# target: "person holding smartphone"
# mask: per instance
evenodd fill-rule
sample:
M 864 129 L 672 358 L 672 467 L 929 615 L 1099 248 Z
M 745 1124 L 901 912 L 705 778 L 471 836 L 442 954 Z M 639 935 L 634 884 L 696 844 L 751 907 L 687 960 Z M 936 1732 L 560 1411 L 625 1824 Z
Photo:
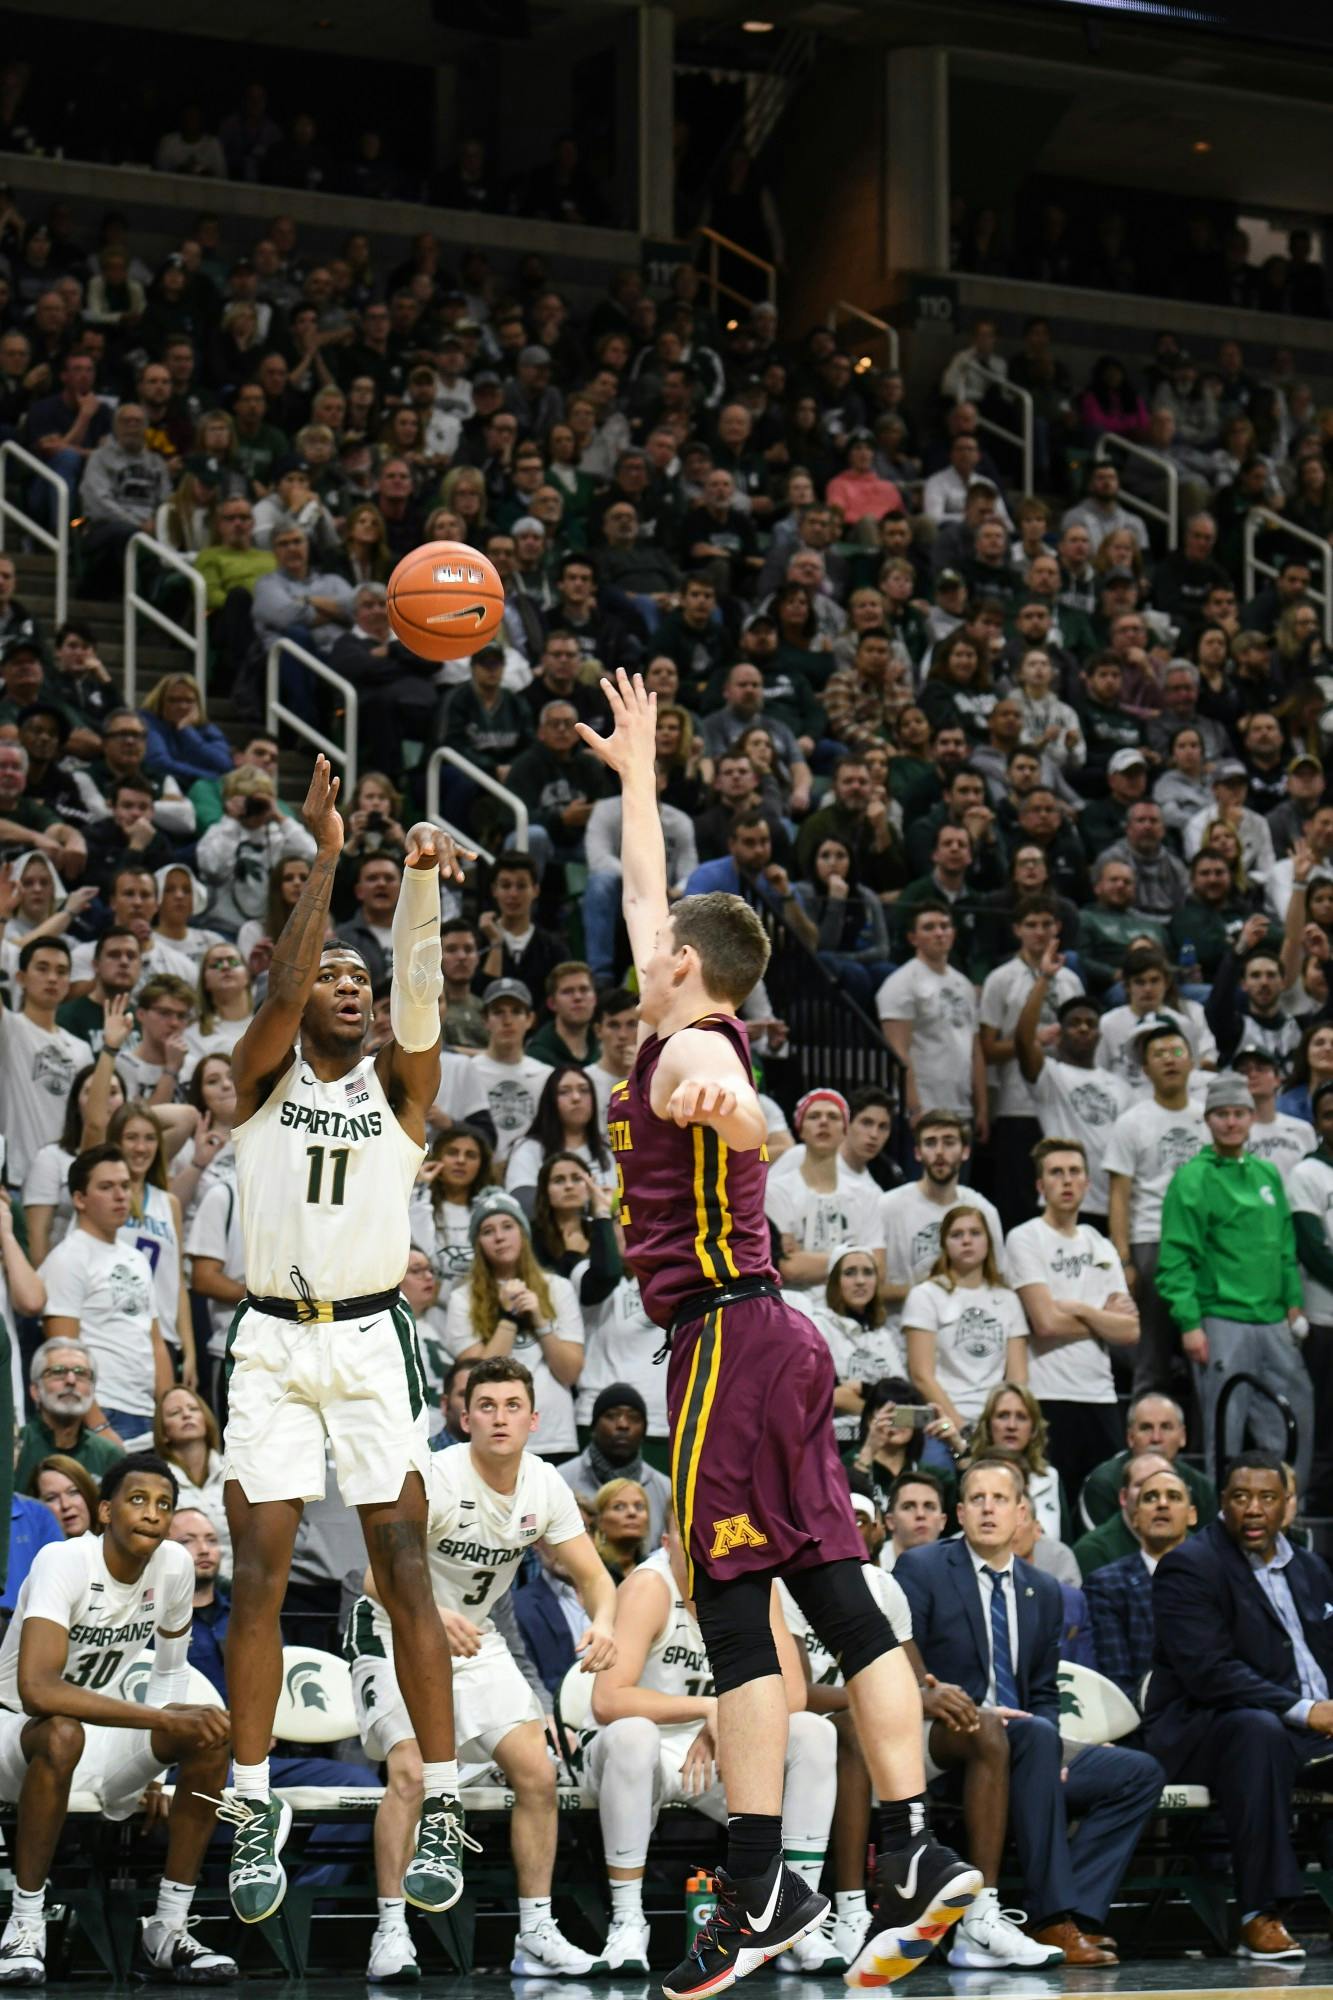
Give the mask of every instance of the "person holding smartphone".
M 860 1422 L 860 1436 L 849 1466 L 870 1478 L 881 1512 L 887 1513 L 892 1489 L 899 1476 L 924 1461 L 935 1472 L 949 1495 L 953 1491 L 955 1462 L 965 1454 L 965 1437 L 954 1421 L 943 1417 L 905 1376 L 891 1376 L 863 1385 L 864 1399 Z

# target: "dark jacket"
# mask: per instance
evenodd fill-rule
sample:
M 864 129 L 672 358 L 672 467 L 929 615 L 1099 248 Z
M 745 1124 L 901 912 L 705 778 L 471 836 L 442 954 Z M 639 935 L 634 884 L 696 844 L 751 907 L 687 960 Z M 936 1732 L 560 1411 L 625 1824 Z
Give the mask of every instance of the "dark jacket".
M 512 1592 L 510 1598 L 523 1638 L 547 1689 L 554 1695 L 575 1658 L 573 1636 L 554 1593 L 542 1574 Z
M 1138 1707 L 1142 1682 L 1152 1666 L 1155 1633 L 1152 1596 L 1152 1578 L 1138 1549 L 1133 1553 L 1093 1571 L 1084 1584 L 1099 1670 L 1116 1683 Z
M 927 1670 L 942 1681 L 962 1687 L 978 1705 L 986 1700 L 990 1659 L 985 1609 L 967 1543 L 962 1538 L 909 1550 L 898 1561 L 893 1574 L 909 1600 L 914 1638 Z M 1063 1597 L 1057 1580 L 1017 1558 L 1013 1567 L 1019 1635 L 1015 1675 L 1021 1707 L 1059 1727 L 1060 1702 L 1057 1676 L 1064 1622 Z

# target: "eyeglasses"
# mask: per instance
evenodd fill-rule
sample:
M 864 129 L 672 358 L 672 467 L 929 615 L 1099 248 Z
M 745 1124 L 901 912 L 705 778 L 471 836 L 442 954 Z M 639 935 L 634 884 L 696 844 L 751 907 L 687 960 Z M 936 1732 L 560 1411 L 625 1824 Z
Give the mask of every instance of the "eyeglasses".
M 42 1372 L 42 1380 L 47 1381 L 57 1381 L 69 1377 L 79 1382 L 90 1382 L 93 1378 L 93 1371 L 86 1366 L 73 1364 L 47 1366 Z

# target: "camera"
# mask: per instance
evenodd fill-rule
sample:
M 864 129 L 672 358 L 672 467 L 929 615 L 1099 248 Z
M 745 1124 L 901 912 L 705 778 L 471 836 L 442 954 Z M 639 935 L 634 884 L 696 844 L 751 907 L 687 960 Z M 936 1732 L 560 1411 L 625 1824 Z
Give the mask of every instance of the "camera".
M 386 826 L 386 815 L 380 811 L 370 811 L 366 817 L 366 832 L 371 833 L 382 834 Z

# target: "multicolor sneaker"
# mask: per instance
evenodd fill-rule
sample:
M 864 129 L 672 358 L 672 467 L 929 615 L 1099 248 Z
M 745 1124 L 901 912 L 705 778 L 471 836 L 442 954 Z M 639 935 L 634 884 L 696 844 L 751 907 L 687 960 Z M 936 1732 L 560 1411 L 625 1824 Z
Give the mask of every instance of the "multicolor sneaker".
M 229 1790 L 218 1806 L 218 1819 L 237 1827 L 229 1868 L 229 1894 L 234 1912 L 243 1923 L 252 1924 L 264 1921 L 279 1909 L 287 1892 L 287 1876 L 279 1858 L 292 1826 L 291 1805 L 274 1795 L 262 1801 Z
M 937 1943 L 970 1907 L 983 1888 L 981 1872 L 925 1833 L 912 1847 L 882 1856 L 877 1868 L 878 1900 L 874 1922 L 862 1946 L 844 1974 L 845 1984 L 855 1987 L 881 1986 L 902 1978 L 922 1964 Z
M 827 1898 L 813 1889 L 777 1855 L 763 1876 L 740 1880 L 732 1880 L 723 1867 L 716 1871 L 718 1895 L 714 1912 L 700 1928 L 689 1953 L 662 1984 L 667 2000 L 699 2000 L 727 1989 L 820 1927 L 830 1907 Z
M 463 1891 L 462 1852 L 464 1847 L 480 1853 L 481 1845 L 465 1832 L 463 1808 L 458 1798 L 438 1794 L 424 1798 L 417 1834 L 415 1850 L 403 1877 L 403 1895 L 408 1902 L 430 1913 L 439 1914 L 456 1904 Z

